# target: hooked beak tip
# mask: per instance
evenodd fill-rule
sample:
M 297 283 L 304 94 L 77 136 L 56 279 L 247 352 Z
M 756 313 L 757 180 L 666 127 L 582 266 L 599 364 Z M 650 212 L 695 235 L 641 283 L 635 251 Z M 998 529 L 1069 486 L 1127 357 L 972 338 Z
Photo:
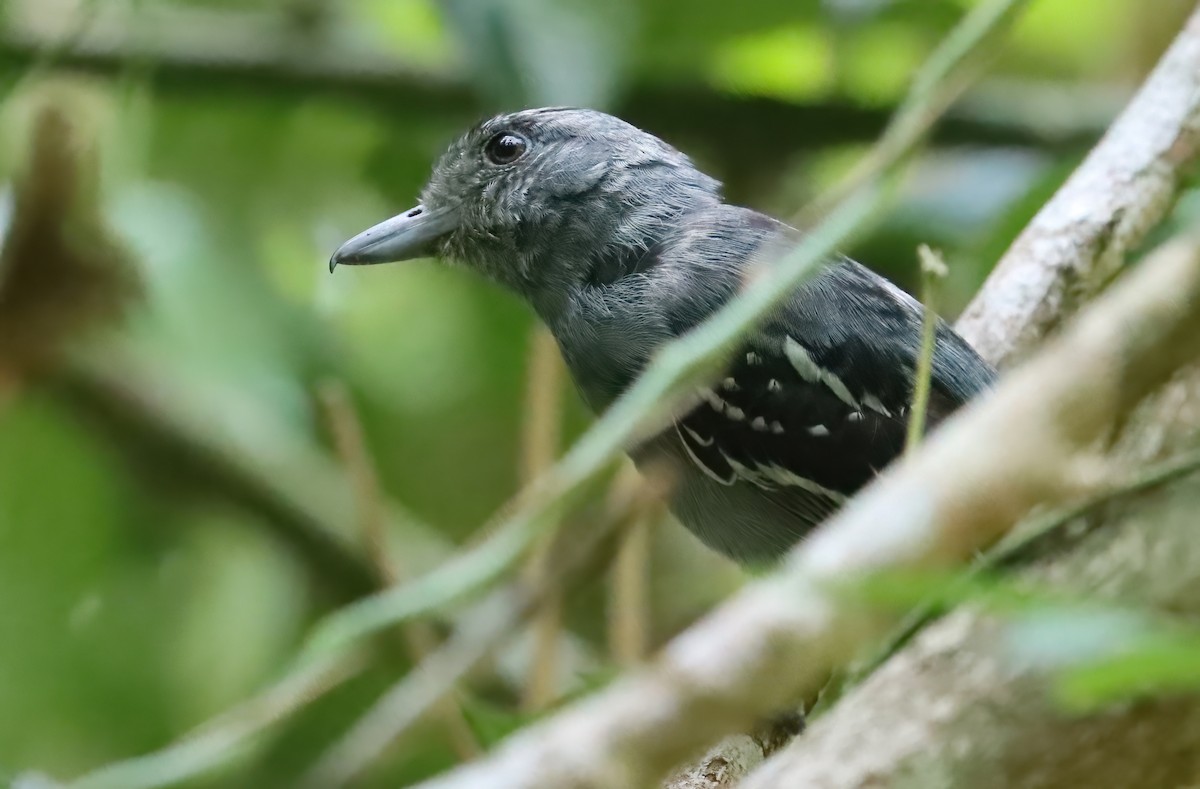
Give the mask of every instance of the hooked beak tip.
M 422 204 L 413 209 L 384 221 L 350 239 L 335 251 L 328 262 L 331 274 L 339 264 L 354 265 L 369 265 L 407 260 L 428 256 L 436 251 L 437 243 L 454 228 L 451 216 L 444 212 L 431 211 Z

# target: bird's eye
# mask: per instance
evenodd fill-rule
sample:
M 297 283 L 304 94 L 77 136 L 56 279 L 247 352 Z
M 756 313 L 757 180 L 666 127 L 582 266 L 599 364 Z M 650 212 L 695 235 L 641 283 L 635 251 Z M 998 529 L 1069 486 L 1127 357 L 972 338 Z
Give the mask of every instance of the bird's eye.
M 511 163 L 522 156 L 528 148 L 526 140 L 512 132 L 500 132 L 490 138 L 485 147 L 485 153 L 489 160 L 495 164 L 502 165 Z

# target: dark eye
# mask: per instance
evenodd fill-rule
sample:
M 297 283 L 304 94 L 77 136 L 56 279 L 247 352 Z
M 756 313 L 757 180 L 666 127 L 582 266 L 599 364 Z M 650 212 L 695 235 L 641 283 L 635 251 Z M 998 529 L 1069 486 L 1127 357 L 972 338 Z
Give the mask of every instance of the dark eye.
M 513 162 L 525 153 L 527 146 L 526 140 L 519 136 L 510 132 L 499 132 L 489 139 L 485 147 L 485 153 L 489 160 L 495 164 L 502 165 Z

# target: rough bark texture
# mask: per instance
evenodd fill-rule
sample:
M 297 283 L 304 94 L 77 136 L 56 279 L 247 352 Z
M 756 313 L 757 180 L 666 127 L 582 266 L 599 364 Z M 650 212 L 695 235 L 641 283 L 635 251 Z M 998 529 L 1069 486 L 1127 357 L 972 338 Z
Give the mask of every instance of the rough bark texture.
M 1106 282 L 1172 206 L 1181 177 L 1200 155 L 1200 14 L 1195 12 L 1142 89 L 1092 153 L 1016 240 L 956 327 L 988 358 L 1001 365 L 1011 364 L 1074 312 L 1082 302 Z M 792 785 L 801 779 L 815 786 L 890 785 L 889 772 L 879 766 L 890 758 L 894 767 L 907 746 L 914 756 L 935 732 L 921 728 L 915 709 L 925 709 L 935 716 L 947 710 L 951 679 L 960 675 L 947 669 L 945 655 L 914 661 L 924 641 L 913 645 L 849 699 L 844 700 L 832 717 L 779 757 L 750 786 Z M 1185 446 L 1200 422 L 1200 373 L 1185 374 L 1141 410 L 1121 438 L 1121 456 L 1131 465 L 1161 457 L 1171 449 Z M 1003 710 L 1008 726 L 991 716 L 971 728 L 968 737 L 984 738 L 1025 726 L 1028 715 L 1058 722 L 1055 712 L 1012 693 L 1008 704 L 980 708 Z M 965 676 L 981 677 L 984 660 L 968 651 L 960 668 Z M 1160 723 L 1178 738 L 1197 733 L 1165 716 Z M 860 739 L 861 732 L 871 732 L 894 745 L 894 751 Z M 725 757 L 717 748 L 691 769 L 701 775 L 706 761 Z M 1141 719 L 1118 722 L 1131 733 L 1147 728 Z M 823 771 L 836 765 L 847 767 L 838 780 Z M 951 725 L 940 733 L 960 739 L 964 730 Z M 1192 582 L 1190 573 L 1173 573 L 1181 587 Z M 1147 566 L 1129 575 L 1151 576 L 1156 568 Z M 1021 754 L 1022 739 L 1013 737 L 1013 755 Z M 1075 564 L 1067 561 L 1060 570 L 1070 578 Z M 1168 542 L 1183 535 L 1164 531 L 1160 537 Z M 1013 689 L 1002 682 L 990 689 L 1002 692 Z M 1054 750 L 1072 745 L 1052 738 Z M 1175 762 L 1165 759 L 1154 766 L 1160 770 Z M 667 782 L 668 789 L 684 789 L 672 779 Z M 1131 774 L 1136 778 L 1145 765 L 1137 764 Z M 909 667 L 907 672 L 897 672 L 897 664 Z M 954 628 L 953 620 L 937 627 Z
M 878 628 L 873 617 L 828 594 L 824 582 L 883 567 L 911 567 L 963 557 L 995 537 L 1035 504 L 1062 501 L 1095 477 L 1094 441 L 1114 431 L 1123 414 L 1192 355 L 1200 300 L 1194 244 L 1180 241 L 1098 304 L 1038 358 L 1009 375 L 997 391 L 950 422 L 915 456 L 894 468 L 796 551 L 787 574 L 755 584 L 672 644 L 651 667 L 511 739 L 490 758 L 429 784 L 437 787 L 630 786 L 650 782 L 671 763 L 818 683 L 827 669 L 843 661 Z M 825 780 L 827 786 L 976 785 L 977 780 L 1049 786 L 1071 763 L 1074 779 L 1122 777 L 1105 764 L 1066 759 L 1045 733 L 1062 719 L 1044 700 L 1043 678 L 1032 669 L 987 659 L 997 624 L 964 611 L 933 629 L 898 660 L 820 722 L 822 731 L 803 738 L 752 779 L 755 786 L 793 786 Z M 1181 170 L 1196 156 L 1200 14 L 1193 17 L 1127 114 L 1017 243 L 962 326 L 990 357 L 1000 361 L 1029 346 L 1072 308 L 1074 296 L 1095 290 L 1170 207 Z M 1077 743 L 1133 747 L 1139 729 L 1129 720 L 1105 727 L 1080 724 Z M 1172 737 L 1154 737 L 1155 746 L 1177 744 L 1190 736 L 1191 709 L 1164 701 L 1147 719 L 1172 721 Z M 1155 749 L 1154 767 L 1132 766 L 1124 775 L 1160 778 L 1192 769 L 1188 759 L 1167 759 Z M 886 718 L 875 711 L 890 698 L 895 703 L 923 700 Z M 907 659 L 927 671 L 894 680 Z M 892 693 L 866 703 L 854 703 L 873 687 Z M 1095 574 L 1116 570 L 1113 561 L 1097 558 Z M 1024 756 L 1036 746 L 1046 759 Z M 1000 328 L 991 333 L 990 311 Z
M 668 778 L 665 785 L 671 789 L 730 789 L 738 785 L 741 778 L 763 763 L 770 750 L 767 743 L 746 735 L 734 735 L 721 741 L 696 762 L 677 771 Z
M 842 664 L 881 629 L 880 614 L 838 591 L 841 584 L 871 571 L 961 562 L 1004 532 L 1012 522 L 1036 504 L 1065 502 L 1092 474 L 1090 448 L 1123 414 L 1200 351 L 1200 252 L 1188 239 L 1164 249 L 1093 306 L 1031 362 L 1009 374 L 995 391 L 967 408 L 934 434 L 922 449 L 886 473 L 790 555 L 787 570 L 753 584 L 672 643 L 653 664 L 542 723 L 519 732 L 490 757 L 427 784 L 439 787 L 624 787 L 645 785 L 696 750 L 778 709 L 782 699 L 797 698 L 818 688 L 830 669 Z
M 1064 713 L 1048 693 L 1048 668 L 1015 658 L 1003 621 L 974 610 L 961 610 L 934 625 L 848 696 L 829 714 L 742 784 L 747 789 L 803 786 L 815 789 L 894 786 L 1006 788 L 1093 786 L 1136 789 L 1185 786 L 1200 776 L 1200 698 L 1166 697 L 1120 706 L 1098 714 L 1075 716 Z M 1193 480 L 1111 505 L 1089 525 L 1101 527 L 1073 552 L 1029 571 L 1030 576 L 1052 586 L 1086 593 L 1093 599 L 1142 604 L 1166 612 L 1200 613 L 1200 541 L 1195 539 L 1195 513 L 1200 510 L 1200 485 Z M 1195 444 L 1200 434 L 1200 375 L 1194 370 L 1172 385 L 1142 416 L 1161 437 L 1159 417 L 1170 416 L 1174 429 L 1161 451 Z
M 1200 151 L 1200 14 L 1194 13 L 1139 93 L 1075 173 L 1016 240 L 958 323 L 958 328 L 986 358 L 1000 364 L 1029 349 L 1076 310 L 1079 305 L 1116 273 L 1128 255 L 1165 216 L 1173 204 L 1181 178 Z
M 1003 622 L 979 612 L 964 609 L 931 627 L 743 785 L 749 789 L 790 786 L 839 787 L 927 786 L 932 787 L 1173 787 L 1193 784 L 1200 775 L 1200 698 L 1156 698 L 1087 716 L 1067 716 L 1046 692 L 1050 678 L 1045 667 L 1016 661 L 1007 646 Z M 1015 243 L 960 323 L 960 329 L 987 355 L 1001 363 L 1020 355 L 1105 281 L 1170 208 L 1181 174 L 1200 156 L 1200 10 L 1191 19 L 1135 101 L 1083 165 Z M 1200 614 L 1200 546 L 1194 534 L 1200 484 L 1193 480 L 1113 505 L 1091 518 L 1091 535 L 1075 551 L 1028 571 L 1031 577 L 1097 598 L 1139 603 L 1171 613 Z M 1200 370 L 1191 367 L 1139 408 L 1115 443 L 1115 460 L 1128 469 L 1194 445 L 1200 440 Z

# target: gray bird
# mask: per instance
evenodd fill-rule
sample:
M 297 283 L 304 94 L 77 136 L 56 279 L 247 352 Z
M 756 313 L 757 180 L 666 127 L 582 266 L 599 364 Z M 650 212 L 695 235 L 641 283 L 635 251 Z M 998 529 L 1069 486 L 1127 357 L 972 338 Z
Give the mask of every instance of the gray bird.
M 796 242 L 798 231 L 759 212 L 723 203 L 718 182 L 698 170 L 684 154 L 652 135 L 605 113 L 576 108 L 542 108 L 503 114 L 480 123 L 452 144 L 436 165 L 418 206 L 354 236 L 336 251 L 329 264 L 371 264 L 434 256 L 465 265 L 523 296 L 552 331 L 582 397 L 593 410 L 601 412 L 631 385 L 658 349 L 703 321 L 738 293 L 755 266 Z M 668 429 L 630 452 L 638 466 L 657 460 L 671 462 L 677 473 L 671 510 L 703 543 L 743 563 L 758 564 L 776 559 L 903 451 L 923 315 L 922 305 L 891 283 L 848 258 L 832 260 L 761 324 L 733 356 L 722 376 Z M 938 324 L 927 423 L 932 427 L 992 383 L 995 373 L 960 336 Z

